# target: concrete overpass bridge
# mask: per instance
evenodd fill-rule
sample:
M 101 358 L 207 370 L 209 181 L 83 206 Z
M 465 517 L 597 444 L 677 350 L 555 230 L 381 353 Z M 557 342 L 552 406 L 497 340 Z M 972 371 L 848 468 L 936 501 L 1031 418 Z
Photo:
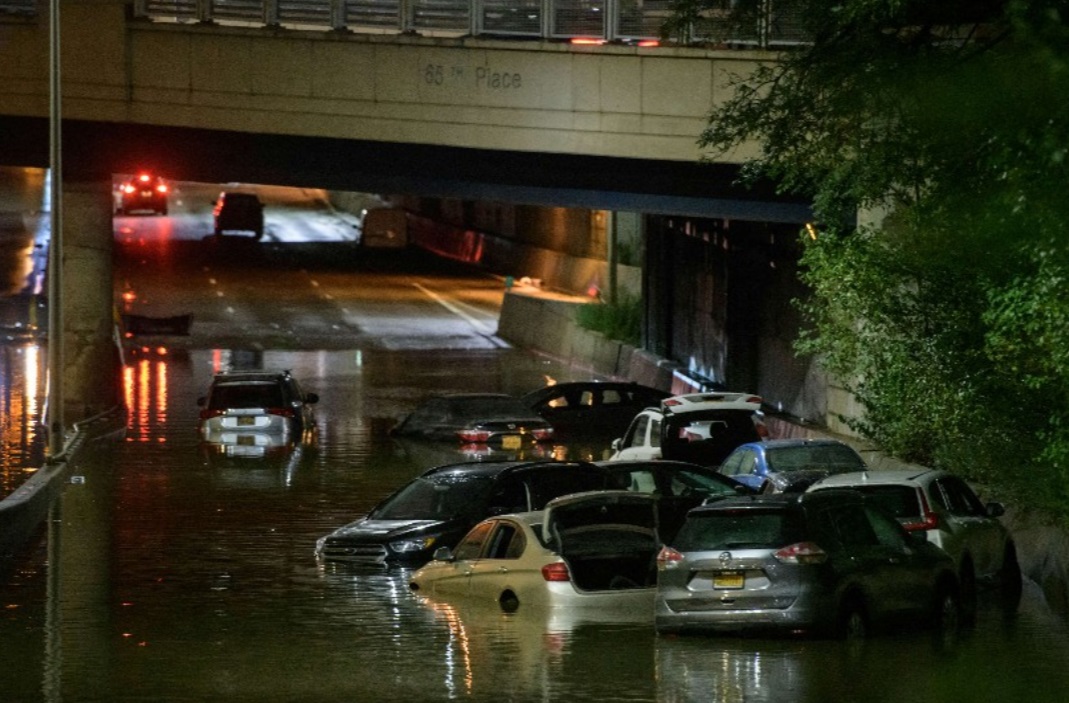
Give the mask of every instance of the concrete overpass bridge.
M 66 288 L 80 293 L 65 297 L 68 394 L 85 405 L 98 396 L 110 338 L 112 299 L 110 268 L 111 175 L 154 165 L 175 180 L 238 181 L 356 191 L 396 193 L 780 222 L 803 222 L 809 213 L 806 203 L 777 197 L 770 187 L 744 191 L 734 184 L 738 161 L 752 153 L 751 146 L 717 164 L 701 164 L 696 140 L 711 108 L 730 96 L 732 78 L 775 56 L 759 47 L 722 49 L 640 45 L 634 40 L 602 43 L 612 32 L 583 45 L 568 42 L 545 16 L 551 0 L 535 0 L 542 10 L 538 36 L 490 34 L 469 15 L 467 27 L 413 34 L 420 0 L 402 0 L 396 28 L 348 27 L 354 0 L 175 0 L 96 0 L 60 2 L 65 255 Z M 47 9 L 39 0 L 0 0 L 0 165 L 46 166 L 48 162 L 49 36 Z M 327 26 L 315 25 L 325 6 Z

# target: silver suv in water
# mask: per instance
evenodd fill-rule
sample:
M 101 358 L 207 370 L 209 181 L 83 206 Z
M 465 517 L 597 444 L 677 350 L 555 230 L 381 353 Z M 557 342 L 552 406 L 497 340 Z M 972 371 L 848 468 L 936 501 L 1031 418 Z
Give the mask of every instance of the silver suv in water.
M 810 493 L 772 494 L 726 499 L 691 510 L 677 536 L 659 552 L 655 624 L 658 632 L 784 630 L 862 637 L 877 628 L 908 620 L 926 622 L 948 632 L 957 626 L 959 611 L 958 585 L 953 562 L 946 553 L 918 535 L 911 536 L 894 519 L 852 490 L 827 491 Z
M 853 472 L 829 476 L 812 485 L 808 490 L 814 491 L 849 488 L 867 496 L 896 518 L 906 530 L 925 535 L 929 541 L 946 551 L 956 563 L 966 617 L 973 617 L 976 607 L 977 591 L 982 586 L 999 587 L 1003 608 L 1011 611 L 1017 608 L 1021 596 L 1022 584 L 1015 543 L 1009 531 L 998 519 L 1004 512 L 1004 506 L 997 502 L 984 503 L 964 480 L 945 471 L 921 469 Z

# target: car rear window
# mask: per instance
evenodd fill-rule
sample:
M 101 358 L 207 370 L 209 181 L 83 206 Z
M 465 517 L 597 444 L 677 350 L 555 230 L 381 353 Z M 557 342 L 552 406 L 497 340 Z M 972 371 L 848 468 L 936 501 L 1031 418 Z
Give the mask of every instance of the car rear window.
M 910 486 L 888 485 L 870 485 L 868 486 L 851 486 L 851 488 L 865 495 L 869 501 L 884 510 L 895 518 L 914 518 L 920 516 L 921 511 L 916 489 Z
M 218 385 L 213 389 L 209 403 L 209 409 L 244 408 L 276 408 L 284 406 L 282 388 L 278 384 L 270 383 L 261 384 L 250 384 Z
M 770 471 L 783 472 L 819 468 L 830 468 L 840 471 L 851 471 L 864 470 L 865 464 L 850 447 L 842 445 L 820 445 L 814 446 L 804 445 L 804 446 L 772 448 L 767 450 L 767 461 Z
M 680 551 L 701 551 L 754 548 L 776 548 L 804 540 L 802 525 L 798 515 L 792 511 L 781 509 L 745 509 L 691 513 L 674 540 L 674 548 Z

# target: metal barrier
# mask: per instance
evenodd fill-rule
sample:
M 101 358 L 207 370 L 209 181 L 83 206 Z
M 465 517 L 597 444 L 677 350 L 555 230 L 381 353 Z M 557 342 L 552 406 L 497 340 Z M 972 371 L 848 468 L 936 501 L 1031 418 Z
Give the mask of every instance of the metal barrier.
M 634 43 L 664 39 L 666 23 L 673 15 L 674 0 L 135 0 L 134 17 L 181 23 L 205 23 L 361 32 L 504 37 L 539 39 L 586 39 L 598 42 Z M 672 30 L 667 38 L 677 43 L 752 46 L 766 48 L 804 43 L 804 33 L 798 15 L 787 2 L 779 10 L 771 0 L 760 4 L 758 11 L 741 18 L 729 12 L 733 0 L 719 0 L 724 9 L 703 11 L 681 30 Z M 34 0 L 0 0 L 0 14 L 36 6 Z

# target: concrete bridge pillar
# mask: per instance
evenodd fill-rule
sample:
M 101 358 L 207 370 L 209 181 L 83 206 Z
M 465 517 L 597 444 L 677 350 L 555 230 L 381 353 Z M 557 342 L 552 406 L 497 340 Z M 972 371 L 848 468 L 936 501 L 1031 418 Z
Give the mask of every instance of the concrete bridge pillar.
M 67 426 L 117 405 L 122 397 L 120 385 L 120 358 L 114 335 L 114 313 L 112 271 L 113 229 L 112 220 L 113 200 L 111 180 L 65 180 L 62 187 L 63 273 L 64 380 L 65 418 Z

